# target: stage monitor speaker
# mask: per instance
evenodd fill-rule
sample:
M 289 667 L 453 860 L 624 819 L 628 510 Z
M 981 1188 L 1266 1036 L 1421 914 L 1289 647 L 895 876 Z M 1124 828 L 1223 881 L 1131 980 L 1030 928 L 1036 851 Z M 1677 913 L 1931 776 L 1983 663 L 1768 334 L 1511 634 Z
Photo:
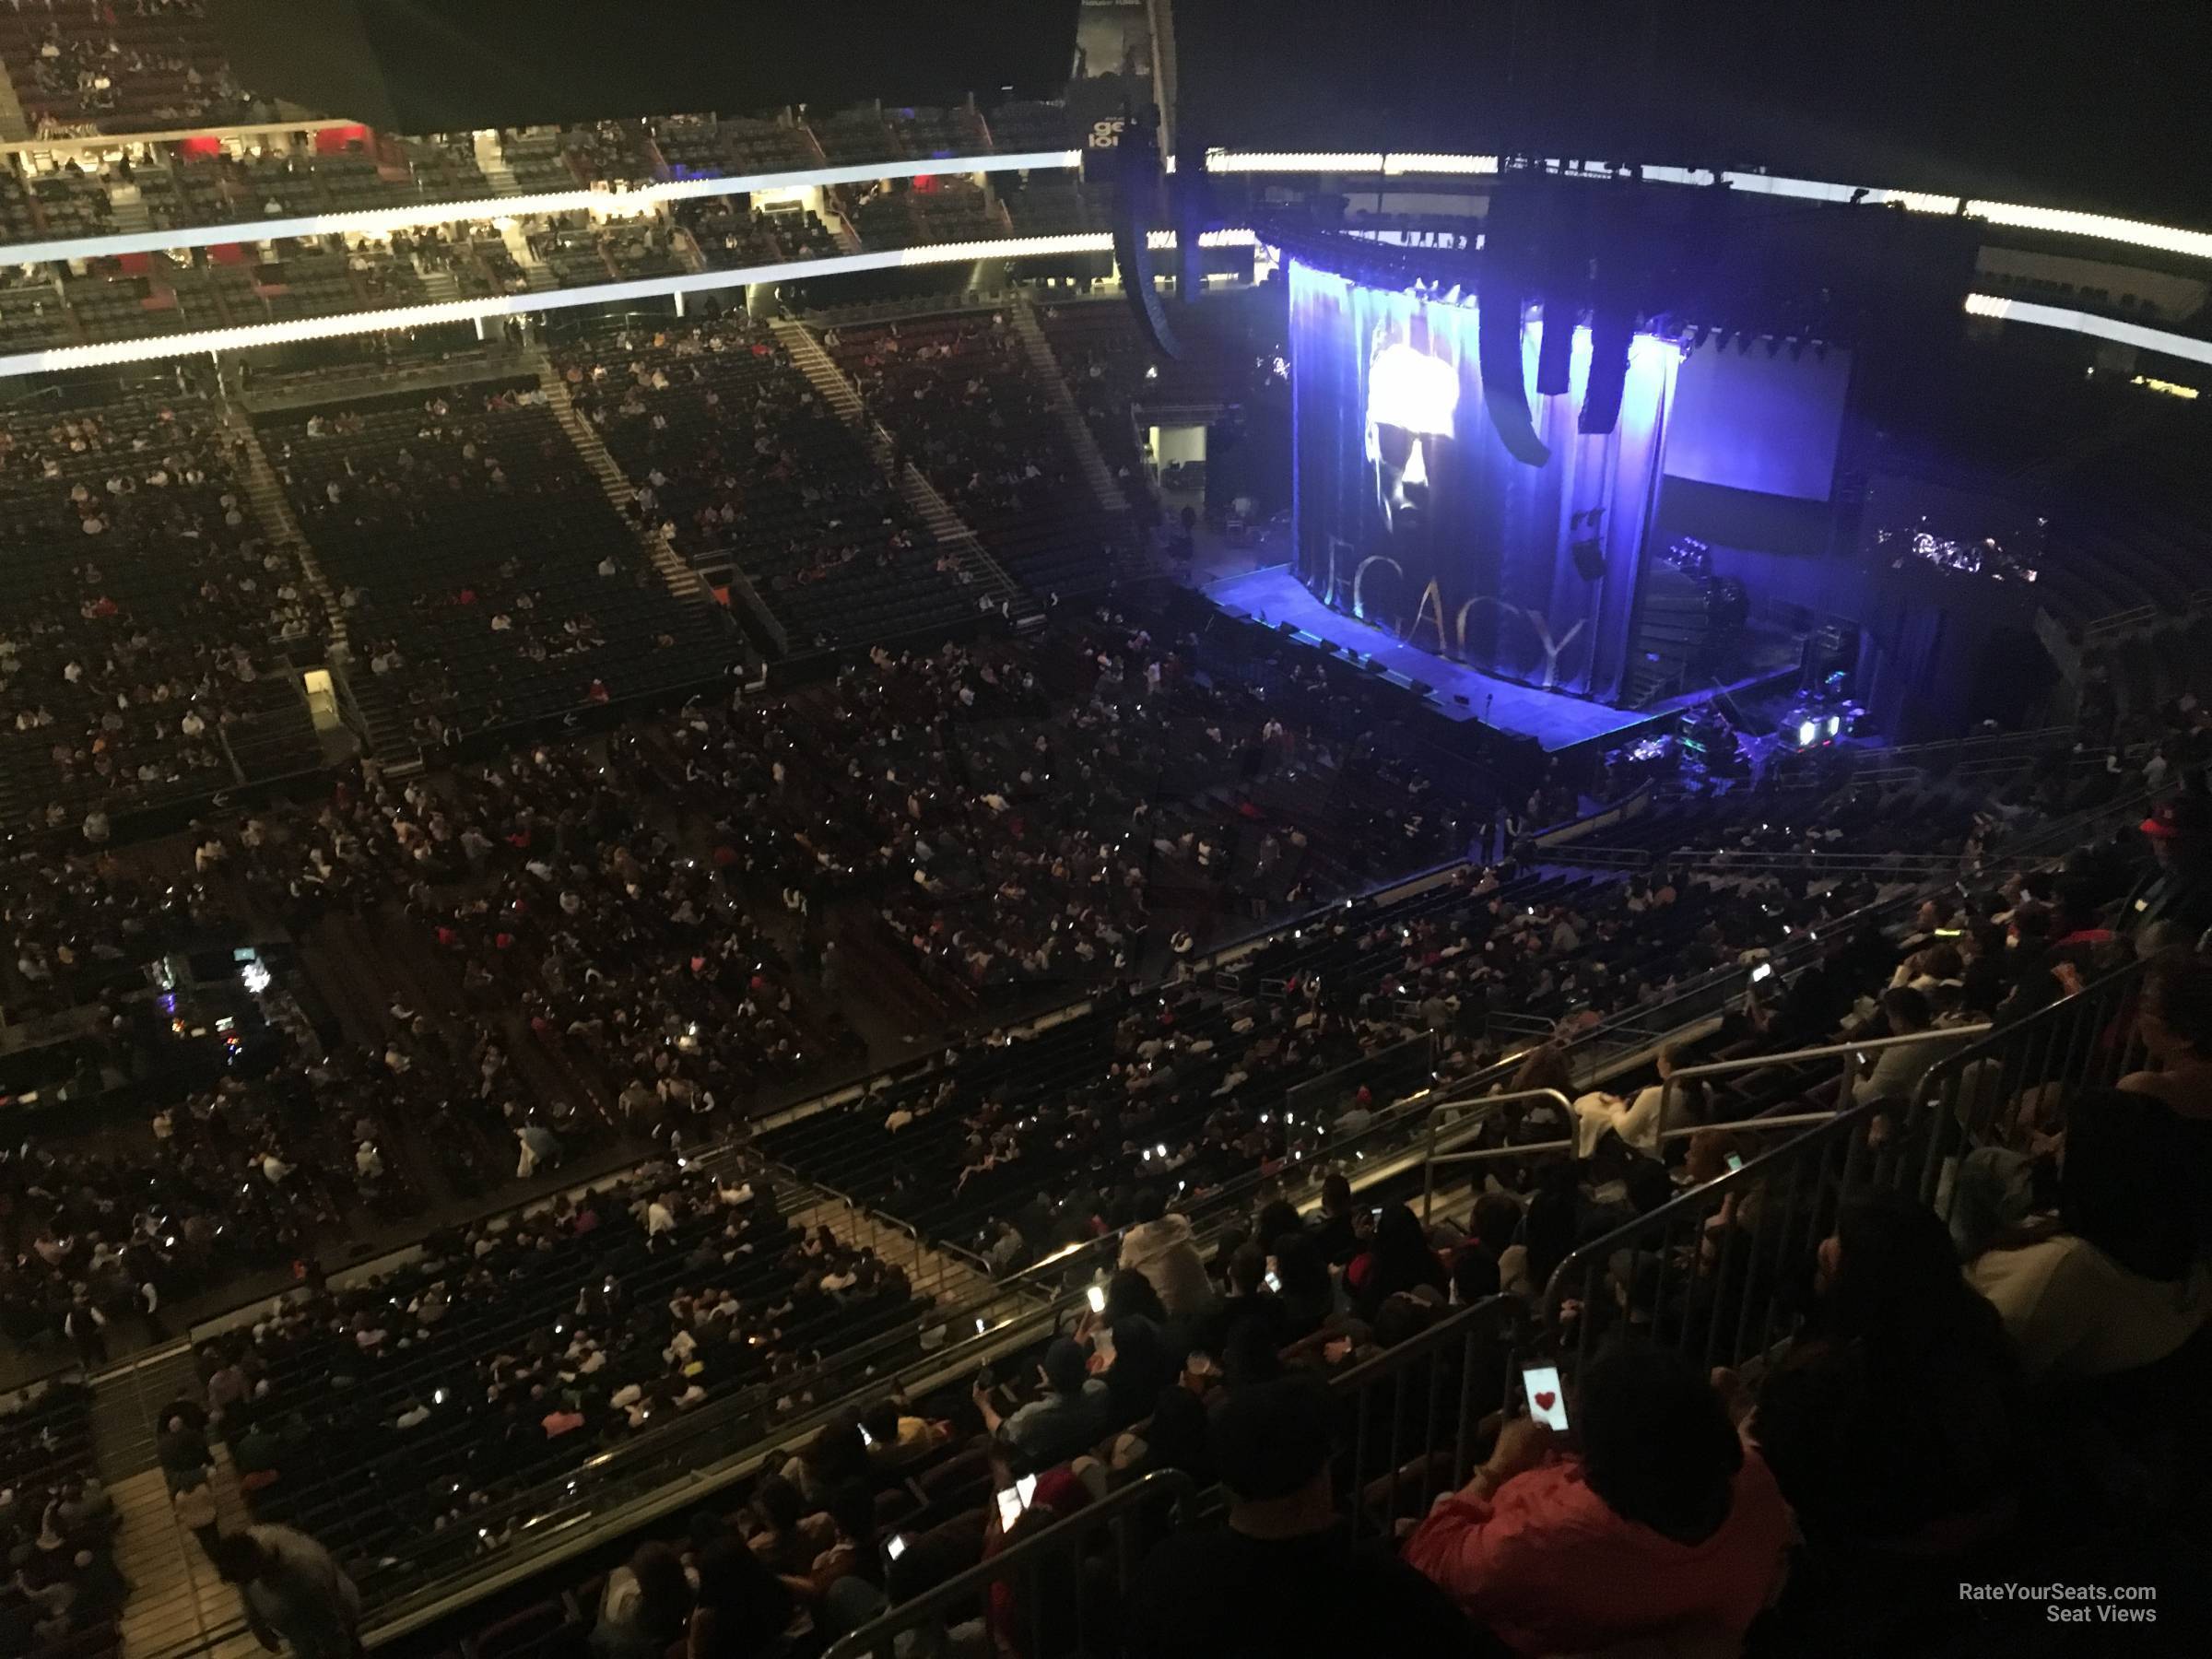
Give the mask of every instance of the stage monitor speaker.
M 1324 638 L 1318 641 L 1318 648 L 1324 654 L 1332 655 L 1337 653 L 1340 648 L 1334 641 Z
M 1541 467 L 1550 460 L 1550 451 L 1536 435 L 1529 405 L 1521 341 L 1523 298 L 1518 287 L 1502 282 L 1484 285 L 1477 317 L 1477 352 L 1486 404 L 1493 427 L 1510 454 L 1525 465 Z
M 1293 635 L 1298 631 L 1295 624 L 1289 621 L 1282 621 L 1277 625 L 1277 630 L 1284 635 Z
M 1591 363 L 1578 429 L 1584 435 L 1606 435 L 1616 430 L 1621 407 L 1635 321 L 1633 310 L 1623 303 L 1602 303 L 1593 314 Z
M 1453 702 L 1461 707 L 1471 708 L 1471 698 L 1468 694 L 1461 693 L 1455 693 L 1453 698 Z
M 1410 689 L 1418 697 L 1425 699 L 1434 694 L 1435 688 L 1430 683 L 1413 678 L 1410 682 Z

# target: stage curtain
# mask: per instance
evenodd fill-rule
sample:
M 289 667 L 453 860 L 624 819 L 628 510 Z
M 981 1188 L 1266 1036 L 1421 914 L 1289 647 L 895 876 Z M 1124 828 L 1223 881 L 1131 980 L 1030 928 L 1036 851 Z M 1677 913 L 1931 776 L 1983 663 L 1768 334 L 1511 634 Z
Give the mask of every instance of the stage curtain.
M 1612 434 L 1584 437 L 1575 429 L 1591 367 L 1590 330 L 1577 328 L 1568 394 L 1532 399 L 1535 430 L 1552 453 L 1541 468 L 1516 462 L 1499 439 L 1485 408 L 1477 356 L 1477 308 L 1363 287 L 1294 265 L 1291 278 L 1296 526 L 1300 576 L 1334 607 L 1389 625 L 1415 641 L 1513 681 L 1606 699 L 1617 693 L 1624 676 L 1649 520 L 1659 480 L 1665 418 L 1680 353 L 1671 345 L 1642 335 L 1634 340 L 1619 422 Z M 1540 324 L 1523 327 L 1525 383 L 1533 388 Z

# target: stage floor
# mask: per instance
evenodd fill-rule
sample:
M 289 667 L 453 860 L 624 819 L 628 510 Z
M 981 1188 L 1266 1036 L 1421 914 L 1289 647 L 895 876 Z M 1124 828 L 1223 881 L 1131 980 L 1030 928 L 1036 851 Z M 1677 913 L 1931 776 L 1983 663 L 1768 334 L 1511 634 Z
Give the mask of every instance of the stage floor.
M 1547 752 L 1564 750 L 1645 723 L 1660 714 L 1695 706 L 1717 693 L 1707 690 L 1671 699 L 1640 711 L 1622 710 L 1570 696 L 1539 690 L 1495 677 L 1404 642 L 1386 630 L 1328 609 L 1295 579 L 1288 566 L 1277 566 L 1210 582 L 1203 591 L 1224 608 L 1263 618 L 1270 627 L 1287 621 L 1305 632 L 1376 657 L 1388 669 L 1438 688 L 1437 709 L 1453 720 L 1481 719 L 1492 726 L 1537 741 Z

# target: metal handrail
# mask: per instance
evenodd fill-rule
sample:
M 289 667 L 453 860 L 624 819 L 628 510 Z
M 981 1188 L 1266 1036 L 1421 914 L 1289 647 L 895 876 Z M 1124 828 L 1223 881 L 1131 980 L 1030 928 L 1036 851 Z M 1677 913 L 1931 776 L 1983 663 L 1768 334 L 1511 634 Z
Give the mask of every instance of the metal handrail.
M 1179 1513 L 1187 1510 L 1198 1492 L 1195 1481 L 1184 1471 L 1164 1468 L 1150 1473 L 891 1608 L 832 1643 L 822 1659 L 861 1659 L 861 1655 L 889 1655 L 899 1636 L 925 1626 L 949 1610 L 974 1603 L 997 1583 L 1021 1573 L 1105 1530 L 1113 1530 L 1125 1553 L 1124 1567 L 1134 1563 L 1136 1552 L 1124 1532 L 1134 1515 L 1160 1501 L 1171 1503 Z M 1077 1587 L 1065 1573 L 1053 1576 L 1055 1594 L 1073 1597 Z
M 1994 1028 L 1987 1022 L 1975 1025 L 1947 1028 L 1924 1032 L 1772 1053 L 1676 1068 L 1661 1082 L 1662 1092 L 1657 1127 L 1660 1137 L 1665 1139 L 1677 1084 L 1712 1077 L 1818 1060 L 1852 1056 L 1915 1043 L 1942 1042 L 1983 1036 Z M 1842 1102 L 1850 1103 L 1853 1074 L 1847 1066 L 1844 1073 Z
M 1424 1179 L 1421 1218 L 1426 1225 L 1431 1218 L 1435 1194 L 1435 1170 L 1440 1161 L 1474 1155 L 1441 1155 L 1439 1151 L 1439 1135 L 1442 1118 L 1453 1113 L 1477 1112 L 1487 1117 L 1497 1109 L 1524 1100 L 1547 1099 L 1557 1102 L 1573 1122 L 1572 1101 L 1561 1090 L 1547 1087 L 1491 1095 L 1440 1101 L 1429 1111 L 1425 1130 Z
M 2087 1076 L 2094 1061 L 2093 1046 L 2107 1018 L 2117 1016 L 2132 997 L 2147 964 L 2140 958 L 2100 980 L 2041 1008 L 2026 1019 L 2000 1028 L 1983 1027 L 1983 1040 L 1942 1057 L 1920 1080 L 1913 1094 L 1909 1120 L 1924 1127 L 1928 1144 L 1919 1183 L 1920 1197 L 1932 1205 L 1937 1204 L 1945 1164 L 1945 1124 L 1957 1122 L 1958 1093 L 1974 1067 L 2006 1061 L 2009 1049 L 2029 1046 L 2039 1033 L 2048 1036 L 2064 1025 L 2066 1047 L 2057 1069 L 2059 1077 L 2077 1082 Z M 1951 1110 L 1939 1113 L 1935 1110 L 1938 1096 L 1948 1094 Z M 2120 1068 L 2117 1063 L 2110 1068 L 2116 1082 Z M 2090 1048 L 2081 1046 L 2086 1026 Z M 1965 1126 L 1959 1124 L 1963 1149 Z M 2045 1057 L 2049 1059 L 2051 1042 L 2046 1041 Z M 2124 1045 L 2120 1059 L 2130 1050 Z

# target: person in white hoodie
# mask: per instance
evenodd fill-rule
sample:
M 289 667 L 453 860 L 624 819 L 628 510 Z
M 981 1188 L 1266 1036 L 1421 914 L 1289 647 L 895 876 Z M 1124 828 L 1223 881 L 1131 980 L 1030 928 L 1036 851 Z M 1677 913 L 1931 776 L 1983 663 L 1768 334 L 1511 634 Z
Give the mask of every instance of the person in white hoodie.
M 1179 1214 L 1168 1214 L 1160 1193 L 1147 1188 L 1137 1193 L 1133 1208 L 1133 1222 L 1124 1234 L 1118 1265 L 1140 1272 L 1152 1286 L 1171 1317 L 1184 1322 L 1205 1312 L 1214 1300 L 1214 1288 L 1186 1218 Z

